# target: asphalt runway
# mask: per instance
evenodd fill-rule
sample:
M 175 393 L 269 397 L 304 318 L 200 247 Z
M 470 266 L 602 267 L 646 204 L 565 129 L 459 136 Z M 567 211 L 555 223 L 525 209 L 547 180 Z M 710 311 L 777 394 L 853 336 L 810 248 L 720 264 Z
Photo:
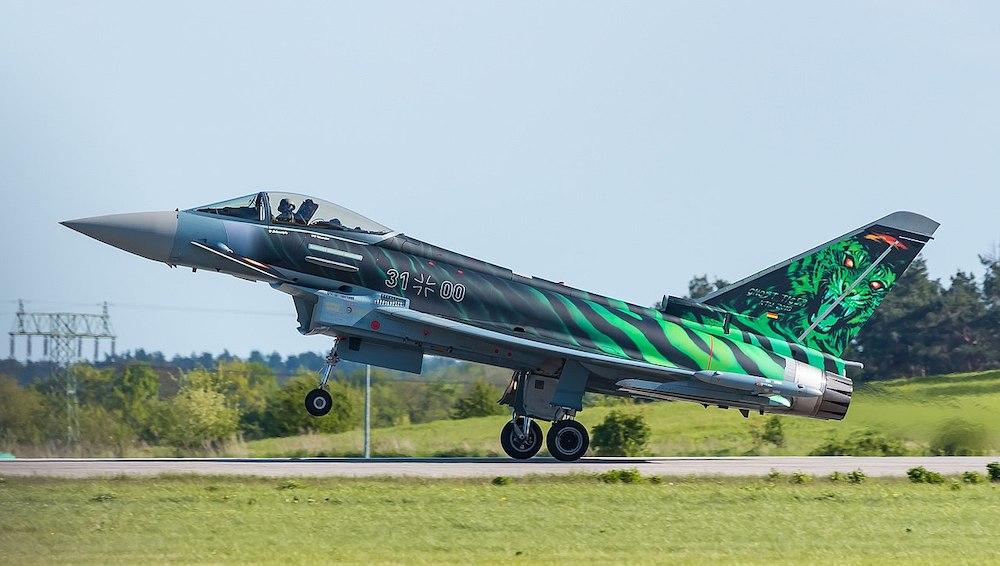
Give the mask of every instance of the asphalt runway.
M 585 458 L 575 463 L 562 463 L 550 458 L 538 458 L 524 462 L 501 458 L 379 458 L 368 460 L 353 458 L 252 459 L 227 458 L 181 459 L 21 459 L 0 461 L 0 476 L 39 476 L 73 478 L 127 476 L 149 476 L 186 474 L 279 477 L 363 477 L 396 476 L 439 478 L 581 474 L 597 473 L 613 469 L 636 468 L 644 475 L 678 476 L 697 475 L 741 476 L 763 476 L 774 470 L 784 473 L 799 471 L 815 475 L 825 475 L 835 471 L 848 472 L 859 468 L 870 476 L 904 476 L 908 469 L 919 465 L 948 475 L 975 469 L 984 473 L 988 462 L 1000 460 L 998 456 L 988 457 L 680 457 L 658 458 Z

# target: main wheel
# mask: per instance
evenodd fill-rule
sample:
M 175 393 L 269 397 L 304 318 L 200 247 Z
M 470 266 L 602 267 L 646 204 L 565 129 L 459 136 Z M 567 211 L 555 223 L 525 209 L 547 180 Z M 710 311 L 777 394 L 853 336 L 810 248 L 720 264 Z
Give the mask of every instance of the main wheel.
M 501 432 L 500 439 L 501 445 L 506 453 L 512 458 L 522 460 L 531 459 L 540 449 L 542 444 L 543 436 L 540 426 L 533 420 L 531 420 L 529 426 L 527 435 L 522 436 L 519 431 L 513 420 L 506 423 Z
M 580 459 L 586 452 L 590 443 L 589 435 L 585 427 L 575 420 L 562 420 L 554 423 L 548 432 L 546 442 L 549 453 L 555 458 L 561 461 L 574 461 Z
M 308 413 L 315 417 L 321 417 L 329 413 L 332 407 L 332 398 L 330 393 L 322 389 L 313 389 L 305 396 L 305 407 Z

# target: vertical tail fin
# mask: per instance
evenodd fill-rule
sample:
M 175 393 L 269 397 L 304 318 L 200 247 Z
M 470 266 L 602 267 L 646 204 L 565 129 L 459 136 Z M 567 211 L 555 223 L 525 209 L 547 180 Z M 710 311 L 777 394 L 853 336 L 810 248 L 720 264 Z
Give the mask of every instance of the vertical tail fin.
M 704 297 L 699 302 L 744 316 L 734 317 L 734 324 L 748 331 L 801 344 L 839 357 L 864 324 L 868 321 L 892 286 L 935 232 L 940 223 L 911 212 L 896 212 Z

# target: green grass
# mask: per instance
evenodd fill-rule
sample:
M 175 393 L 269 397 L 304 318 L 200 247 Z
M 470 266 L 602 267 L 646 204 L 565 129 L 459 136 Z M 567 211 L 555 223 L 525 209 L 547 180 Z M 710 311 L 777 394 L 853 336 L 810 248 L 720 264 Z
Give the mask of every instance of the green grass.
M 996 417 L 1000 412 L 1000 371 L 879 382 L 858 388 L 845 421 L 823 421 L 798 417 L 781 417 L 786 439 L 785 446 L 754 446 L 748 428 L 764 418 L 753 414 L 747 421 L 736 410 L 706 409 L 691 403 L 650 403 L 632 407 L 644 415 L 653 432 L 648 448 L 650 455 L 804 455 L 834 436 L 842 438 L 853 432 L 872 428 L 902 441 L 909 453 L 924 454 L 942 423 L 950 419 L 961 418 L 982 426 L 991 434 L 991 453 L 1000 453 L 1000 428 Z M 449 420 L 373 430 L 373 447 L 376 454 L 425 456 L 442 455 L 492 455 L 500 453 L 498 435 L 506 416 L 458 420 Z M 362 440 L 360 430 L 330 435 L 308 435 L 260 440 L 238 447 L 233 455 L 266 456 L 352 455 L 360 453 Z M 580 413 L 579 419 L 590 428 L 602 421 L 610 407 L 591 407 Z
M 606 483 L 592 476 L 515 479 L 508 485 L 492 485 L 490 480 L 180 478 L 80 480 L 8 478 L 0 484 L 0 556 L 4 563 L 283 562 L 412 563 L 529 562 L 839 563 L 912 562 L 919 563 L 996 562 L 1000 545 L 1000 488 L 997 484 L 912 484 L 904 480 L 871 480 L 858 485 L 819 478 L 800 485 L 787 479 L 663 479 L 657 484 L 645 478 L 634 484 Z

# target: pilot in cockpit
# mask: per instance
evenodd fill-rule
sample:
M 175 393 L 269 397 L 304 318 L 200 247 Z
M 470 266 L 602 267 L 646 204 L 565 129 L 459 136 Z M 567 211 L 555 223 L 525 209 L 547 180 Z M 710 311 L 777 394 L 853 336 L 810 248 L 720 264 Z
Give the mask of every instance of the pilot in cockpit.
M 303 202 L 298 211 L 294 215 L 294 219 L 297 224 L 308 225 L 313 216 L 320 207 L 311 199 L 306 198 Z
M 277 208 L 279 214 L 275 217 L 275 221 L 278 222 L 292 223 L 294 219 L 295 205 L 290 202 L 288 198 L 282 198 Z
M 320 199 L 309 198 L 302 195 L 275 192 L 270 194 L 260 193 L 241 197 L 192 209 L 196 213 L 218 215 L 252 221 L 265 222 L 288 225 L 298 225 L 311 228 L 382 235 L 391 233 L 388 228 L 342 207 Z M 265 209 L 270 213 L 270 220 L 266 218 Z

